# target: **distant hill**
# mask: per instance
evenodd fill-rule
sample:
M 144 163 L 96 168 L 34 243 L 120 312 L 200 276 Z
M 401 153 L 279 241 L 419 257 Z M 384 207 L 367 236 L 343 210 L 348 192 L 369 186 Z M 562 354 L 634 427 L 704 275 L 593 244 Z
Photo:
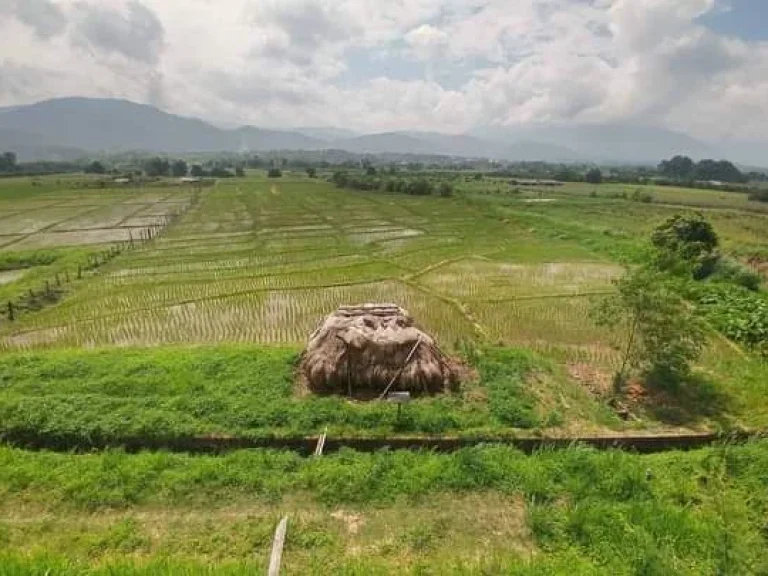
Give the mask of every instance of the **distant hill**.
M 240 152 L 257 152 L 273 150 L 337 150 L 356 153 L 437 155 L 515 161 L 656 163 L 677 154 L 685 154 L 697 159 L 730 157 L 714 147 L 683 134 L 654 127 L 611 124 L 603 125 L 529 125 L 513 127 L 487 127 L 457 135 L 428 132 L 407 131 L 360 135 L 342 128 L 325 127 L 271 130 L 250 126 L 226 130 L 199 119 L 170 114 L 151 106 L 113 99 L 61 98 L 24 106 L 0 108 L 0 150 L 15 150 L 21 160 L 72 159 L 88 154 L 139 151 L 174 154 L 227 151 Z M 766 142 L 745 144 L 727 143 L 732 159 L 759 165 L 768 164 L 763 158 L 768 149 Z
M 68 98 L 47 101 L 31 105 L 0 110 L 0 132 L 24 134 L 23 140 L 34 139 L 49 146 L 77 149 L 92 153 L 140 150 L 171 153 L 316 148 L 326 146 L 325 141 L 288 131 L 263 130 L 259 128 L 245 127 L 235 130 L 224 130 L 198 119 L 172 115 L 151 106 L 137 104 L 123 100 Z M 14 148 L 15 140 L 2 140 L 3 148 Z
M 688 155 L 696 159 L 721 157 L 723 153 L 714 147 L 687 135 L 657 127 L 616 124 L 604 124 L 602 125 L 528 125 L 502 128 L 498 127 L 489 127 L 477 129 L 472 134 L 481 137 L 505 141 L 514 144 L 524 150 L 527 146 L 521 146 L 524 142 L 554 146 L 561 148 L 578 151 L 578 156 L 583 159 L 598 162 L 657 163 L 661 160 L 680 154 Z

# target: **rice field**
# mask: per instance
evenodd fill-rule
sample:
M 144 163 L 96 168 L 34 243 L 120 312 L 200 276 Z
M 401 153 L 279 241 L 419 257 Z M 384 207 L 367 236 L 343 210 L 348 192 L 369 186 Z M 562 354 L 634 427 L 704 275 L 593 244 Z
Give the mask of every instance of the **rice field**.
M 237 342 L 299 347 L 327 313 L 340 305 L 370 301 L 394 302 L 404 306 L 448 349 L 469 338 L 551 347 L 552 343 L 595 350 L 595 341 L 573 335 L 567 325 L 589 326 L 587 296 L 606 292 L 621 268 L 577 243 L 542 239 L 521 223 L 495 217 L 482 209 L 447 199 L 379 195 L 337 190 L 326 182 L 299 178 L 272 182 L 252 177 L 248 180 L 222 181 L 214 188 L 203 190 L 195 207 L 157 239 L 112 261 L 75 288 L 58 305 L 1 326 L 0 347 L 9 350 L 54 346 L 149 346 L 165 344 Z M 158 193 L 123 192 L 122 202 L 106 205 L 103 198 L 62 192 L 61 199 L 44 204 L 52 211 L 39 228 L 31 225 L 26 207 L 4 221 L 13 232 L 35 229 L 16 244 L 48 245 L 56 235 L 68 242 L 90 242 L 116 228 L 124 235 L 130 224 L 165 215 L 164 211 L 191 201 L 184 191 Z M 95 227 L 101 217 L 105 229 Z

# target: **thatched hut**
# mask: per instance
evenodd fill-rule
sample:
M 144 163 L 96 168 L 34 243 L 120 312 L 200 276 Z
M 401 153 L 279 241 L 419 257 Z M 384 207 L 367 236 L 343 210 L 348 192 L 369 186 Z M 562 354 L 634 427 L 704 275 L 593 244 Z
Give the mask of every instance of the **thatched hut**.
M 355 306 L 343 306 L 327 317 L 322 325 L 311 337 L 301 359 L 300 369 L 310 389 L 318 393 L 336 393 L 350 395 L 380 395 L 395 391 L 407 391 L 413 394 L 431 394 L 455 387 L 458 382 L 456 366 L 438 348 L 433 338 L 416 327 L 413 319 L 407 311 L 394 304 L 364 304 Z

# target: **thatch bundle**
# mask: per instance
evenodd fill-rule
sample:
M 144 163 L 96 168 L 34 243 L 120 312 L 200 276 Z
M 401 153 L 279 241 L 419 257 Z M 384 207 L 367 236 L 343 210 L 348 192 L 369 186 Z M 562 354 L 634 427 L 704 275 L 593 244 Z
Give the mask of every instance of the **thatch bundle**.
M 408 312 L 394 304 L 366 304 L 355 306 L 343 306 L 327 317 L 322 326 L 312 335 L 302 356 L 300 368 L 311 390 L 318 393 L 363 394 L 382 394 L 386 391 L 408 391 L 413 394 L 436 393 L 455 386 L 458 382 L 456 366 L 440 351 L 432 337 L 415 327 L 413 319 Z

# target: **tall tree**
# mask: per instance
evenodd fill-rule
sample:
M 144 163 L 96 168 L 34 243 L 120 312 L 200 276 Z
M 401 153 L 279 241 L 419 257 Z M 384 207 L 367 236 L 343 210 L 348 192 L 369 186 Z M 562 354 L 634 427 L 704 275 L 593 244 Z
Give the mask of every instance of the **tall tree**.
M 585 181 L 592 184 L 600 184 L 603 180 L 602 173 L 599 168 L 593 168 L 587 172 L 585 176 Z
M 106 169 L 104 165 L 99 161 L 93 161 L 86 167 L 85 172 L 89 174 L 95 174 L 102 175 L 106 173 Z
M 657 250 L 657 263 L 662 270 L 685 271 L 691 273 L 695 278 L 700 279 L 707 277 L 712 273 L 720 256 L 718 251 L 719 239 L 710 222 L 702 214 L 698 213 L 688 216 L 676 215 L 668 219 L 654 230 L 651 239 L 654 246 Z
M 16 170 L 17 166 L 17 155 L 13 152 L 4 152 L 0 157 L 0 172 L 12 172 Z
M 660 163 L 658 169 L 661 174 L 666 177 L 679 180 L 689 180 L 693 178 L 696 165 L 692 159 L 686 156 L 677 155 L 669 160 L 666 160 Z
M 153 177 L 168 176 L 170 172 L 170 162 L 166 159 L 157 157 L 146 161 L 144 164 L 144 170 L 148 176 Z
M 674 288 L 667 275 L 646 267 L 627 272 L 616 284 L 616 293 L 602 301 L 595 311 L 597 322 L 602 325 L 608 325 L 622 333 L 622 356 L 621 365 L 614 378 L 614 389 L 620 393 L 631 377 L 636 373 L 657 386 L 673 388 L 690 373 L 692 363 L 700 356 L 705 340 L 705 333 L 700 322 Z
M 175 161 L 174 161 L 171 167 L 171 172 L 174 177 L 183 177 L 187 176 L 188 172 L 188 165 L 186 161 L 180 159 Z

